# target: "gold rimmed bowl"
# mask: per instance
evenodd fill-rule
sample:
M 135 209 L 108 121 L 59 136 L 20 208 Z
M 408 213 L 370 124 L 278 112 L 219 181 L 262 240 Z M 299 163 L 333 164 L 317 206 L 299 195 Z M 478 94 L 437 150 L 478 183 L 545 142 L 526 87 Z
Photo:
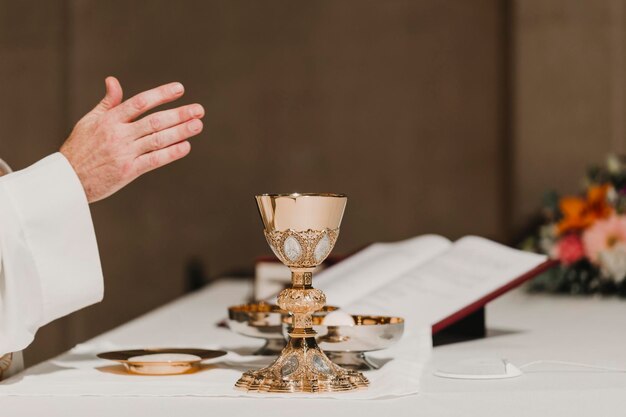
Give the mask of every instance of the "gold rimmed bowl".
M 258 302 L 232 306 L 228 308 L 228 325 L 231 330 L 235 332 L 249 337 L 263 339 L 265 340 L 265 344 L 253 354 L 257 355 L 277 355 L 285 347 L 285 340 L 281 332 L 281 325 L 284 312 L 276 305 L 263 302 Z
M 174 375 L 194 372 L 200 369 L 202 362 L 207 360 L 212 359 L 226 355 L 226 351 L 188 348 L 160 348 L 156 349 L 139 349 L 115 351 L 101 353 L 97 355 L 99 358 L 114 361 L 123 364 L 127 371 L 131 373 L 143 375 Z
M 282 332 L 282 322 L 289 314 L 276 305 L 264 302 L 250 303 L 228 307 L 228 318 L 227 322 L 230 329 L 235 332 L 249 337 L 263 339 L 266 343 L 253 354 L 256 355 L 277 356 L 287 344 Z M 329 312 L 337 309 L 336 307 L 327 306 L 313 315 L 322 318 Z
M 323 317 L 313 317 L 313 328 L 317 333 L 316 339 L 318 344 L 333 362 L 345 368 L 357 370 L 377 370 L 380 366 L 369 359 L 365 353 L 387 349 L 400 340 L 404 332 L 404 319 L 399 317 L 383 316 L 352 315 L 355 325 L 323 325 Z M 287 334 L 289 327 L 289 322 L 283 321 L 283 333 Z

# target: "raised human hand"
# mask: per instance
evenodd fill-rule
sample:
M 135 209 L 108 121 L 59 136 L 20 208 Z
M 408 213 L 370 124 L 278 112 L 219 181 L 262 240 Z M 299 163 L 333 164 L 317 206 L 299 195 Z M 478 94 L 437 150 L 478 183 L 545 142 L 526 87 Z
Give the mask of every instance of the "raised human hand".
M 184 93 L 184 86 L 177 82 L 164 85 L 138 94 L 122 103 L 123 92 L 119 81 L 114 77 L 107 77 L 105 81 L 106 87 L 106 95 L 97 106 L 79 121 L 68 138 L 59 150 L 70 162 L 82 184 L 89 202 L 94 202 L 108 197 L 144 173 L 166 165 L 187 155 L 190 151 L 190 144 L 187 139 L 200 133 L 204 127 L 201 119 L 204 115 L 204 108 L 198 103 L 158 112 L 138 119 L 144 113 L 158 106 L 179 99 Z

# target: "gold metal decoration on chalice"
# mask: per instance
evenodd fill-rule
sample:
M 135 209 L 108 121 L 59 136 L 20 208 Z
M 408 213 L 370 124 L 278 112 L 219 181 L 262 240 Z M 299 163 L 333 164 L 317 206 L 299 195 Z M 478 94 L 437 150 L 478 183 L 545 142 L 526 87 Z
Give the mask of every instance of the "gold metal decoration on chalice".
M 347 197 L 340 194 L 267 194 L 255 196 L 264 226 L 266 239 L 275 254 L 292 271 L 292 287 L 284 290 L 279 294 L 277 305 L 291 314 L 293 321 L 287 345 L 273 364 L 263 369 L 246 371 L 236 383 L 237 388 L 255 392 L 342 392 L 367 387 L 369 382 L 360 372 L 345 369 L 331 362 L 317 344 L 312 326 L 312 314 L 325 306 L 326 298 L 323 292 L 312 287 L 312 272 L 330 253 L 337 239 Z
M 9 353 L 2 356 L 0 356 L 0 381 L 2 380 L 4 371 L 7 371 L 11 364 L 13 355 L 12 353 Z

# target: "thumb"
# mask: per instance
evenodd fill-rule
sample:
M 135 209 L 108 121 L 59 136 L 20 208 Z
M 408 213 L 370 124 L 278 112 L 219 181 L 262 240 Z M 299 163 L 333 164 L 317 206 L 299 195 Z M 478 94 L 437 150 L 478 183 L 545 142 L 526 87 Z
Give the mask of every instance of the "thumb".
M 106 92 L 105 96 L 95 108 L 94 111 L 101 113 L 105 112 L 117 106 L 122 102 L 123 94 L 122 88 L 118 80 L 114 76 L 110 76 L 105 79 Z

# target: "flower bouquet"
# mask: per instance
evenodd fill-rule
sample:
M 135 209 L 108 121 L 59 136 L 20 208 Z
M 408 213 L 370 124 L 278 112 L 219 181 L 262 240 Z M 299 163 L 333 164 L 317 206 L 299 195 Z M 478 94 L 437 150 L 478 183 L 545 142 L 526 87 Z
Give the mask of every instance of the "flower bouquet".
M 543 253 L 559 261 L 559 267 L 550 270 L 535 279 L 530 286 L 531 291 L 542 291 L 579 294 L 618 294 L 626 298 L 626 160 L 610 155 L 605 166 L 591 168 L 585 179 L 585 192 L 578 196 L 558 196 L 555 191 L 547 194 L 544 200 L 543 216 L 544 222 L 537 232 L 523 242 L 522 247 L 527 250 Z

